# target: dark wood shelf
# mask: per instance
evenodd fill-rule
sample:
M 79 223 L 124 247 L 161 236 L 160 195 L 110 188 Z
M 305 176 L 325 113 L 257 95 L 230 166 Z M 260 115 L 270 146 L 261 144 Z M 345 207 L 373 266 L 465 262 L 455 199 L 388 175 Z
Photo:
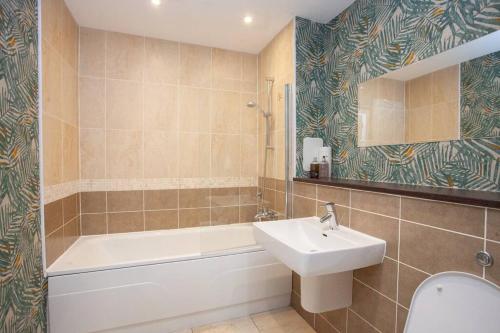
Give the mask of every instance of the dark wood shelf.
M 475 191 L 446 188 L 411 185 L 402 185 L 398 184 L 363 181 L 329 178 L 321 178 L 317 179 L 307 178 L 294 178 L 293 181 L 315 184 L 345 188 L 392 194 L 413 197 L 471 205 L 495 208 L 500 208 L 500 192 Z

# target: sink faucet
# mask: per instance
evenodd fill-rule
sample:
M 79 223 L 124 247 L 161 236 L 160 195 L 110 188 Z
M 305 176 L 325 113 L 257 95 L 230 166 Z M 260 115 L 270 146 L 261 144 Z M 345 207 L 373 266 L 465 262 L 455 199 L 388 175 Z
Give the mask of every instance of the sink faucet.
M 337 216 L 336 212 L 335 205 L 333 202 L 329 202 L 323 205 L 326 208 L 327 214 L 320 218 L 320 223 L 324 223 L 328 221 L 329 223 L 329 229 L 332 230 L 337 230 L 339 229 L 339 225 L 337 220 Z

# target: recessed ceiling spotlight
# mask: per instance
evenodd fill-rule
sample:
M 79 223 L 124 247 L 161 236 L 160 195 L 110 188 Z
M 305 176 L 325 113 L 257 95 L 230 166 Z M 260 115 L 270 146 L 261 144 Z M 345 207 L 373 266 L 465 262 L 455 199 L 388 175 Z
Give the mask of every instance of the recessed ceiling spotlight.
M 161 5 L 161 0 L 151 0 L 151 3 L 152 5 L 157 7 L 157 6 Z
M 253 17 L 249 15 L 246 15 L 243 20 L 245 24 L 249 24 L 253 22 Z

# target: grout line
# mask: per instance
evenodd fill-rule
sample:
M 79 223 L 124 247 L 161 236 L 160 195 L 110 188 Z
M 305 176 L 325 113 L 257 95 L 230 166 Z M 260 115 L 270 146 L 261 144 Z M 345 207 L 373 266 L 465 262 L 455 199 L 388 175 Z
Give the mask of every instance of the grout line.
M 341 333 L 340 330 L 339 330 L 331 323 L 327 320 L 328 319 L 324 317 L 322 313 L 317 313 L 319 314 L 314 314 L 316 315 L 323 319 L 335 332 L 340 333 Z
M 356 312 L 351 308 L 349 308 L 348 311 L 350 311 L 363 321 L 376 331 L 376 332 L 381 333 L 382 333 L 381 331 L 374 326 L 367 320 Z
M 488 210 L 489 209 L 485 208 L 484 221 L 484 238 L 483 247 L 483 251 L 486 251 L 487 247 L 487 240 L 486 242 L 487 236 L 487 226 L 488 214 Z M 486 267 L 484 266 L 482 266 L 482 278 L 485 279 L 486 275 Z
M 142 137 L 142 179 L 146 178 L 145 177 L 145 125 L 144 121 L 145 117 L 145 106 L 144 108 L 145 99 L 144 95 L 145 95 L 144 69 L 146 60 L 146 41 L 145 37 L 142 37 L 142 59 L 143 63 L 141 67 L 141 119 L 142 125 L 141 123 Z M 142 214 L 143 224 L 143 230 L 146 231 L 146 225 L 145 202 L 145 194 L 143 189 L 142 192 L 142 202 L 143 210 Z M 178 157 L 177 160 L 178 162 Z
M 108 85 L 107 70 L 107 61 L 108 53 L 107 55 L 108 43 L 108 32 L 105 31 L 104 34 L 104 175 L 106 179 L 108 176 L 108 164 L 107 160 L 108 154 L 108 135 L 107 120 L 108 116 L 107 103 L 107 89 Z M 106 234 L 109 234 L 109 221 L 107 212 L 108 210 L 108 191 L 105 191 L 105 207 L 106 213 L 105 217 L 106 229 Z
M 391 301 L 392 302 L 397 303 L 397 300 L 395 300 L 386 295 L 381 292 L 377 290 L 373 287 L 369 285 L 355 277 L 353 277 L 353 281 L 354 280 L 366 287 L 377 293 L 387 299 Z
M 433 226 L 424 224 L 417 222 L 410 221 L 402 219 L 401 218 L 401 222 L 409 223 L 417 225 L 424 227 L 432 228 L 433 229 L 451 233 L 474 238 L 483 240 L 485 238 L 479 236 L 468 234 L 452 230 L 440 228 L 440 227 Z
M 401 236 L 401 227 L 402 205 L 402 199 L 403 198 L 399 197 L 399 202 L 398 223 L 398 236 L 397 255 L 396 286 L 396 296 L 395 317 L 395 333 L 397 333 L 398 323 L 398 313 L 399 291 L 400 277 L 399 266 L 400 258 Z

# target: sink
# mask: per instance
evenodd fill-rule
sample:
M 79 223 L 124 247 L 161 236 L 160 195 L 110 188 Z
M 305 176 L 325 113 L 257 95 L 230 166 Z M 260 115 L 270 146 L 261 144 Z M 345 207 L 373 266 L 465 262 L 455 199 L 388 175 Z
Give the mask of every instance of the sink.
M 257 242 L 278 259 L 301 276 L 301 298 L 302 306 L 307 310 L 315 313 L 333 310 L 349 306 L 352 301 L 352 270 L 382 263 L 385 254 L 386 242 L 382 240 L 342 226 L 337 230 L 330 230 L 327 225 L 321 224 L 318 217 L 295 219 L 267 222 L 254 222 L 254 235 Z
M 385 241 L 342 226 L 337 230 L 329 230 L 327 226 L 319 223 L 319 218 L 313 217 L 309 218 L 254 223 L 254 234 L 256 241 L 277 258 L 297 273 L 303 277 L 322 275 L 349 271 L 381 263 L 385 253 Z

